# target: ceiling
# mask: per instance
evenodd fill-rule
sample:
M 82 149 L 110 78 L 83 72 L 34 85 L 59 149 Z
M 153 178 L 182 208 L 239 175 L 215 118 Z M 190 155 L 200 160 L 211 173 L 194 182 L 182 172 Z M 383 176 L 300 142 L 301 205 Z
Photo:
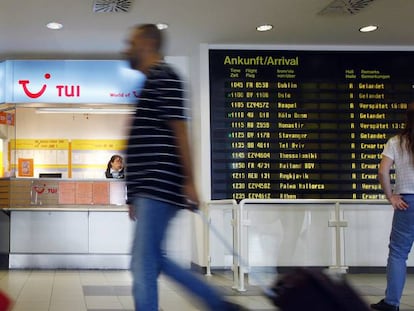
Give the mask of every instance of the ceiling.
M 0 59 L 37 58 L 118 58 L 124 47 L 130 27 L 136 24 L 164 22 L 169 24 L 166 55 L 177 56 L 191 55 L 196 52 L 200 43 L 225 44 L 340 45 L 396 45 L 411 46 L 414 42 L 413 27 L 414 0 L 375 0 L 355 14 L 317 14 L 332 2 L 331 0 L 134 0 L 129 12 L 111 13 L 93 13 L 94 0 L 0 0 Z M 372 33 L 359 33 L 359 27 L 368 24 L 376 24 L 380 29 Z M 55 32 L 46 28 L 45 24 L 51 21 L 58 21 L 64 24 L 64 28 Z M 261 34 L 255 30 L 256 25 L 267 23 L 274 25 L 274 30 Z M 340 1 L 371 1 L 369 0 L 335 0 Z

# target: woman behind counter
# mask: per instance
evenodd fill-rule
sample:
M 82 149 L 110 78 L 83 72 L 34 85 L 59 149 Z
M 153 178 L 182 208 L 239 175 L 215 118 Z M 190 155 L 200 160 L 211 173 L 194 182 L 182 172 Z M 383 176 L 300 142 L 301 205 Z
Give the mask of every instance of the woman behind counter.
M 119 154 L 118 156 L 117 154 L 112 156 L 108 163 L 107 168 L 105 174 L 106 178 L 110 178 L 121 179 L 125 178 L 123 163 L 123 159 Z

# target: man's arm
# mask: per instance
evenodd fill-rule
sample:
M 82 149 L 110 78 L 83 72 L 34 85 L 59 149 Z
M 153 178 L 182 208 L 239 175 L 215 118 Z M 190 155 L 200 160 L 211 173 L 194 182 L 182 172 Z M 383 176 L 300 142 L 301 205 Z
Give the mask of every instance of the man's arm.
M 184 183 L 184 191 L 190 204 L 190 205 L 194 205 L 190 208 L 198 208 L 199 200 L 197 192 L 194 181 L 191 154 L 189 145 L 189 141 L 187 127 L 187 122 L 183 120 L 173 120 L 169 121 L 169 125 L 173 131 L 175 136 L 177 145 L 178 151 L 183 169 L 183 173 L 185 178 Z

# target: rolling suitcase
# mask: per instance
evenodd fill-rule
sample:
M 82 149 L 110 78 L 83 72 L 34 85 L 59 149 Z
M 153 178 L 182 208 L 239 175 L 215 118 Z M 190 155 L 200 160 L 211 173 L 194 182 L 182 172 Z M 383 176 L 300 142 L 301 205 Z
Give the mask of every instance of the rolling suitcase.
M 270 291 L 273 295 L 267 295 L 274 305 L 285 311 L 300 311 L 304 310 L 321 311 L 367 311 L 371 310 L 354 289 L 349 284 L 343 277 L 333 277 L 326 274 L 322 271 L 308 268 L 298 268 L 291 272 L 286 274 L 280 278 L 271 286 Z

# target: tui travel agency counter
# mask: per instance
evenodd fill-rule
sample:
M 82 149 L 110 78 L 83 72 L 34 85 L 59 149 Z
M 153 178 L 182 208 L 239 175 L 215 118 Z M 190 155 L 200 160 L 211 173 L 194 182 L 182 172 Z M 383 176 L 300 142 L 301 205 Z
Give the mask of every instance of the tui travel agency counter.
M 52 268 L 125 269 L 129 267 L 131 239 L 134 222 L 130 221 L 125 203 L 125 183 L 120 180 L 105 179 L 104 171 L 111 154 L 122 154 L 125 146 L 125 133 L 122 127 L 136 99 L 137 93 L 143 81 L 143 76 L 130 68 L 126 62 L 119 60 L 6 60 L 0 62 L 0 175 L 0 266 L 4 268 Z M 62 178 L 40 178 L 42 174 L 52 176 L 55 174 Z
M 124 157 L 127 135 L 127 127 L 145 77 L 137 71 L 131 69 L 126 61 L 118 60 L 0 60 L 0 268 L 83 269 L 128 269 L 134 226 L 134 222 L 129 219 L 124 180 L 104 179 L 108 161 L 114 153 Z M 178 57 L 171 57 L 166 59 L 185 75 L 188 71 L 185 59 Z M 174 244 L 174 250 L 180 249 L 180 242 Z
M 0 221 L 1 239 L 0 248 L 1 254 L 0 261 L 2 268 L 43 268 L 52 269 L 56 268 L 65 269 L 79 268 L 90 269 L 129 269 L 130 251 L 134 223 L 128 218 L 128 210 L 125 204 L 125 182 L 117 180 L 100 180 L 44 179 L 33 178 L 27 179 L 7 178 L 0 180 L 0 202 L 1 212 Z

